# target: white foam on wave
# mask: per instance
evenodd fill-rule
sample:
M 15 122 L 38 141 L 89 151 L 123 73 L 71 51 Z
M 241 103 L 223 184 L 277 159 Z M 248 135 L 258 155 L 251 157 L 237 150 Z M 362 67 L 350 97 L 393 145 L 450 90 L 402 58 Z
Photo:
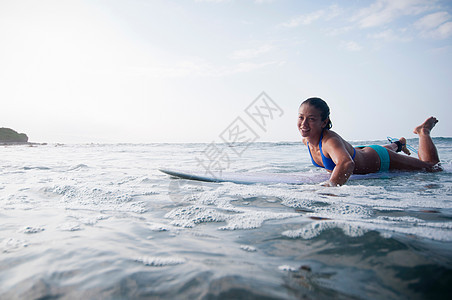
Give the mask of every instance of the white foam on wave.
M 250 208 L 234 205 L 232 202 L 237 200 L 237 195 L 254 195 L 259 190 L 257 186 L 251 187 L 245 187 L 242 185 L 228 184 L 224 184 L 217 186 L 212 190 L 208 190 L 208 186 L 204 188 L 197 185 L 195 187 L 198 193 L 192 193 L 186 198 L 186 202 L 192 204 L 182 207 L 176 207 L 165 215 L 166 218 L 172 219 L 171 225 L 189 228 L 202 223 L 223 222 L 227 224 L 217 229 L 224 230 L 251 229 L 260 227 L 266 220 L 275 220 L 297 217 L 301 214 L 292 212 L 279 212 L 272 209 L 254 207 Z M 249 191 L 250 188 L 254 190 Z
M 82 224 L 79 222 L 73 221 L 69 221 L 71 222 L 66 222 L 62 223 L 57 226 L 57 229 L 61 231 L 77 231 L 82 230 Z
M 254 247 L 249 245 L 240 245 L 240 249 L 241 249 L 247 252 L 255 252 L 258 250 Z
M 369 218 L 372 214 L 372 209 L 369 207 L 362 206 L 354 204 L 342 203 L 333 203 L 329 205 L 324 207 L 317 207 L 313 213 L 308 213 L 305 215 L 309 216 L 325 218 L 344 219 L 358 219 Z
M 413 218 L 410 223 L 408 218 L 404 218 L 402 222 L 396 219 L 387 221 L 381 218 L 374 219 L 355 221 L 341 221 L 325 220 L 309 223 L 296 230 L 289 230 L 282 232 L 282 235 L 291 238 L 311 239 L 317 237 L 325 230 L 337 228 L 341 229 L 345 235 L 352 237 L 357 237 L 362 235 L 369 231 L 376 230 L 380 231 L 383 237 L 390 237 L 390 233 L 394 233 L 410 235 L 415 235 L 423 238 L 441 241 L 452 242 L 452 224 L 449 222 L 427 222 Z
M 234 210 L 226 211 L 222 208 L 216 208 L 208 206 L 195 205 L 183 207 L 174 209 L 165 215 L 165 217 L 173 220 L 170 224 L 177 226 L 189 228 L 193 227 L 198 224 L 216 222 L 226 222 L 226 225 L 219 227 L 220 230 L 254 229 L 259 227 L 267 220 L 275 220 L 300 216 L 298 213 L 280 213 L 269 211 L 260 211 L 255 208 L 250 209 L 240 208 L 241 209 L 235 208 Z
M 423 209 L 447 209 L 450 205 L 450 197 L 443 197 L 449 187 L 445 184 L 419 186 L 416 182 L 410 183 L 401 178 L 401 182 L 410 186 L 416 184 L 420 187 L 416 189 L 388 189 L 384 186 L 372 185 L 347 185 L 336 188 L 327 188 L 316 185 L 295 186 L 282 184 L 274 185 L 252 185 L 222 184 L 210 189 L 195 188 L 201 192 L 190 194 L 189 200 L 190 206 L 176 208 L 165 216 L 171 219 L 174 226 L 191 227 L 204 222 L 226 222 L 219 229 L 227 230 L 259 228 L 267 220 L 284 219 L 302 215 L 323 220 L 311 222 L 298 230 L 284 232 L 285 236 L 297 238 L 312 238 L 319 235 L 324 230 L 335 228 L 341 229 L 348 236 L 362 236 L 366 231 L 374 230 L 406 234 L 415 234 L 422 237 L 437 240 L 451 240 L 448 222 L 433 221 L 429 223 L 411 215 L 410 211 L 419 211 Z M 281 207 L 294 208 L 303 213 L 281 212 L 277 209 L 268 209 L 259 205 L 254 205 L 254 199 L 275 203 L 279 201 Z M 382 216 L 378 215 L 386 212 L 390 214 L 398 211 L 398 216 Z M 248 203 L 248 207 L 243 206 Z
M 218 229 L 225 230 L 249 229 L 260 228 L 265 221 L 273 220 L 277 220 L 291 218 L 300 216 L 300 213 L 278 213 L 270 211 L 257 211 L 254 207 L 249 209 L 245 209 L 239 214 L 230 215 L 227 219 L 227 225 L 221 227 Z
M 127 193 L 125 193 L 121 190 L 107 190 L 84 186 L 81 187 L 69 185 L 57 185 L 52 188 L 46 188 L 45 191 L 61 196 L 60 202 L 64 207 L 66 209 L 71 209 L 75 210 L 79 209 L 117 211 L 124 212 L 143 213 L 147 211 L 144 202 L 140 201 L 134 201 L 132 196 Z
M 413 224 L 417 224 L 425 222 L 425 221 L 415 217 L 407 216 L 398 217 L 384 216 L 380 216 L 376 218 L 378 219 L 391 222 L 391 221 L 395 223 L 402 222 L 408 222 Z
M 277 268 L 281 271 L 288 272 L 294 272 L 298 270 L 298 268 L 296 267 L 291 266 L 287 265 L 282 265 Z
M 324 196 L 316 192 L 319 188 L 316 186 L 304 186 L 302 191 L 292 186 L 282 185 L 271 186 L 223 184 L 214 190 L 201 192 L 197 194 L 190 195 L 190 203 L 194 203 L 193 205 L 175 208 L 164 216 L 173 220 L 170 224 L 183 227 L 192 227 L 198 224 L 206 222 L 225 222 L 227 224 L 218 228 L 222 230 L 251 229 L 261 227 L 265 221 L 291 218 L 300 216 L 300 213 L 294 212 L 279 212 L 274 209 L 270 209 L 255 206 L 249 207 L 237 206 L 232 203 L 238 199 L 266 196 L 269 203 L 275 203 L 275 199 L 280 199 L 282 209 L 284 206 L 293 208 L 310 207 L 314 202 L 324 201 Z M 357 215 L 361 218 L 370 216 L 369 210 L 358 205 L 348 204 L 346 205 L 334 205 L 328 208 L 320 207 L 316 212 L 324 215 L 328 217 L 340 215 Z M 239 206 L 244 202 L 238 202 Z
M 147 266 L 160 267 L 177 265 L 182 264 L 186 262 L 186 259 L 181 257 L 167 257 L 147 256 L 143 256 L 145 257 L 140 257 L 135 260 L 138 262 L 140 262 Z
M 44 231 L 45 229 L 44 227 L 32 226 L 27 226 L 21 230 L 20 231 L 21 233 L 30 234 L 35 234 Z
M 358 225 L 349 223 L 341 221 L 333 221 L 327 220 L 325 221 L 318 221 L 309 223 L 297 230 L 289 230 L 282 232 L 282 235 L 291 238 L 296 238 L 311 239 L 318 236 L 324 231 L 328 229 L 332 229 L 337 228 L 341 229 L 345 235 L 353 237 L 358 237 L 363 235 L 368 230 Z
M 198 224 L 209 222 L 222 222 L 226 221 L 226 214 L 221 212 L 214 208 L 206 207 L 208 206 L 190 205 L 192 206 L 181 207 L 174 209 L 166 214 L 165 217 L 173 220 L 170 224 L 177 226 L 189 228 L 193 227 Z

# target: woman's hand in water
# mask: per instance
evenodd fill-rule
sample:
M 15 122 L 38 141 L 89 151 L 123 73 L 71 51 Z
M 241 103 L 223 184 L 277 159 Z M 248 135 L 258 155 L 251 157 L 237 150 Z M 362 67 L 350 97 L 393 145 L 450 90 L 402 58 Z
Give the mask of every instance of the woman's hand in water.
M 330 187 L 337 187 L 340 185 L 332 183 L 332 182 L 328 180 L 319 184 L 321 185 L 319 186 Z

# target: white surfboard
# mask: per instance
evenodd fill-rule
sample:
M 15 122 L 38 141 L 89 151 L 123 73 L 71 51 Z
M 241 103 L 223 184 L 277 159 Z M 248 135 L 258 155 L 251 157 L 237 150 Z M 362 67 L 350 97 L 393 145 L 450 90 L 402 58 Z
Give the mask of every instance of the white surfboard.
M 230 182 L 240 184 L 254 184 L 258 183 L 267 184 L 276 184 L 280 183 L 291 184 L 316 184 L 329 180 L 330 174 L 326 172 L 307 172 L 285 173 L 254 173 L 248 172 L 244 173 L 232 172 L 222 172 L 221 175 L 212 175 L 205 172 L 197 171 L 174 170 L 166 169 L 158 169 L 162 172 L 176 178 L 207 182 Z M 378 178 L 388 178 L 401 175 L 403 173 L 397 172 L 388 172 L 386 173 L 376 173 L 361 175 L 352 175 L 349 180 L 369 179 Z

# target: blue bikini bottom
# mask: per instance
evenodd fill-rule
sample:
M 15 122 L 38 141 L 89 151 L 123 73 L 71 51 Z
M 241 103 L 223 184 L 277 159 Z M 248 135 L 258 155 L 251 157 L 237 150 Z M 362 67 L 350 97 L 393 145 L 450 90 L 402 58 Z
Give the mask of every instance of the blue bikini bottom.
M 380 168 L 379 172 L 386 172 L 389 170 L 390 162 L 390 158 L 387 149 L 379 145 L 370 145 L 366 147 L 369 147 L 375 150 L 379 156 L 380 158 Z

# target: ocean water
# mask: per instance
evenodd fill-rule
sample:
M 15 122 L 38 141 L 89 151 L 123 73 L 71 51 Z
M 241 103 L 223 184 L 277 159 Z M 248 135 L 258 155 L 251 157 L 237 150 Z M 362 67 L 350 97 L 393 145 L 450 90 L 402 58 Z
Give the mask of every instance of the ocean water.
M 80 145 L 0 146 L 0 299 L 315 299 L 451 299 L 452 289 L 452 138 L 435 138 L 444 170 L 438 173 L 415 173 L 392 177 L 354 181 L 338 188 L 327 188 L 316 185 L 205 183 L 174 179 L 160 172 L 157 168 L 212 170 L 205 167 L 208 159 L 216 159 L 217 167 L 232 172 L 306 172 L 313 175 L 326 171 L 312 167 L 306 147 L 299 143 L 255 143 L 239 151 L 220 144 L 86 144 Z M 409 144 L 416 145 L 417 140 L 409 140 Z M 359 141 L 355 144 L 365 144 L 370 141 Z

